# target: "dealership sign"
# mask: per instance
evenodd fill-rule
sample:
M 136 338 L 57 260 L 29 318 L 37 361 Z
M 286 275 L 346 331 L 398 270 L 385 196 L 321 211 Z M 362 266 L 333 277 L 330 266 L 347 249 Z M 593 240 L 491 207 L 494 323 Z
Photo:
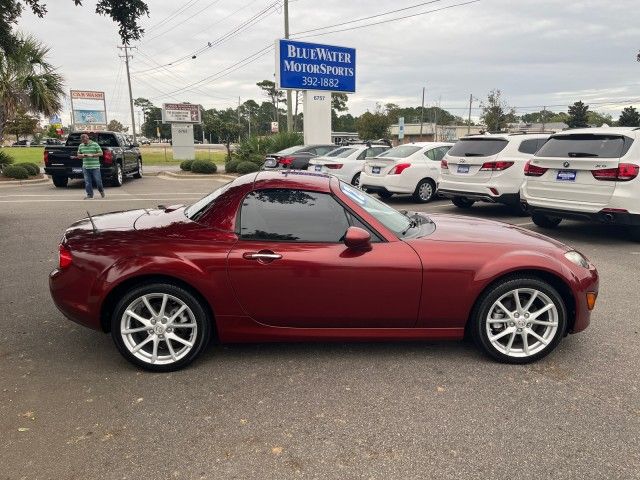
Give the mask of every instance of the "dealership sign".
M 72 122 L 74 131 L 103 131 L 107 129 L 107 118 L 105 93 L 101 91 L 70 90 Z
M 308 90 L 324 90 L 351 93 L 355 93 L 356 73 L 356 50 L 351 48 L 280 39 L 276 43 L 276 81 L 278 88 L 285 89 Z
M 188 123 L 201 124 L 201 113 L 200 106 L 198 105 L 184 103 L 172 104 L 167 103 L 162 105 L 162 121 L 165 123 Z

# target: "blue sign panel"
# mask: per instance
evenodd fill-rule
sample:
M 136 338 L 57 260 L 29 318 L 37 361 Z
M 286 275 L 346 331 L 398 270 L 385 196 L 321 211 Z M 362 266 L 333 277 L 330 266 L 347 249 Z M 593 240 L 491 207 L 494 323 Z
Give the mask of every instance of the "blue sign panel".
M 282 39 L 277 42 L 278 78 L 279 87 L 283 89 L 310 90 L 325 90 L 351 93 L 355 93 L 356 69 L 356 49 Z

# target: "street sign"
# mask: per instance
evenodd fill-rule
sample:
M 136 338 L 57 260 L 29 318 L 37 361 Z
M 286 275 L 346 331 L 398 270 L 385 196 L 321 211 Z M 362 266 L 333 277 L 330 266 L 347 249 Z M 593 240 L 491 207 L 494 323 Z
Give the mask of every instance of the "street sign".
M 274 133 L 278 133 L 279 131 L 279 122 L 271 122 L 271 132 Z
M 184 103 L 172 104 L 167 103 L 162 105 L 162 119 L 163 123 L 184 123 L 201 124 L 201 115 L 200 106 L 198 105 Z
M 402 140 L 404 137 L 405 130 L 405 126 L 404 117 L 399 117 L 398 125 L 399 127 L 398 136 L 398 140 Z
M 276 83 L 279 89 L 312 90 L 319 90 L 354 93 L 356 80 L 356 50 L 351 48 L 281 39 L 276 41 Z
M 49 123 L 51 125 L 55 125 L 62 124 L 62 120 L 59 114 L 54 114 L 50 116 Z

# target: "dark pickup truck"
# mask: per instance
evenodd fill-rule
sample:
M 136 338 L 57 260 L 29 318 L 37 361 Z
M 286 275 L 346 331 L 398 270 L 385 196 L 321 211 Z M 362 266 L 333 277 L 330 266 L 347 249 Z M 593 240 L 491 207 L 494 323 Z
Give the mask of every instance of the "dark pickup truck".
M 118 187 L 122 185 L 125 176 L 130 175 L 137 179 L 142 177 L 142 159 L 138 144 L 130 144 L 122 133 L 115 132 L 89 132 L 88 134 L 91 139 L 99 144 L 104 154 L 100 158 L 100 166 L 103 183 Z M 51 176 L 55 187 L 66 187 L 69 178 L 83 178 L 82 165 L 82 159 L 76 158 L 81 132 L 74 132 L 69 135 L 65 144 L 61 146 L 45 146 L 44 154 L 45 173 Z

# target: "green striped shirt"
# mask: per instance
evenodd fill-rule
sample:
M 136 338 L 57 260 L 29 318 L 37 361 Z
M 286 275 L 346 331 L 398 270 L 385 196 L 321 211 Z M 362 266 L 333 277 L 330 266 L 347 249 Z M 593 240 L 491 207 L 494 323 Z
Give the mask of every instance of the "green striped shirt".
M 102 150 L 100 146 L 95 141 L 89 140 L 88 144 L 81 143 L 78 148 L 78 154 L 93 154 L 102 155 Z M 83 167 L 86 169 L 94 169 L 100 167 L 99 156 L 83 158 Z

